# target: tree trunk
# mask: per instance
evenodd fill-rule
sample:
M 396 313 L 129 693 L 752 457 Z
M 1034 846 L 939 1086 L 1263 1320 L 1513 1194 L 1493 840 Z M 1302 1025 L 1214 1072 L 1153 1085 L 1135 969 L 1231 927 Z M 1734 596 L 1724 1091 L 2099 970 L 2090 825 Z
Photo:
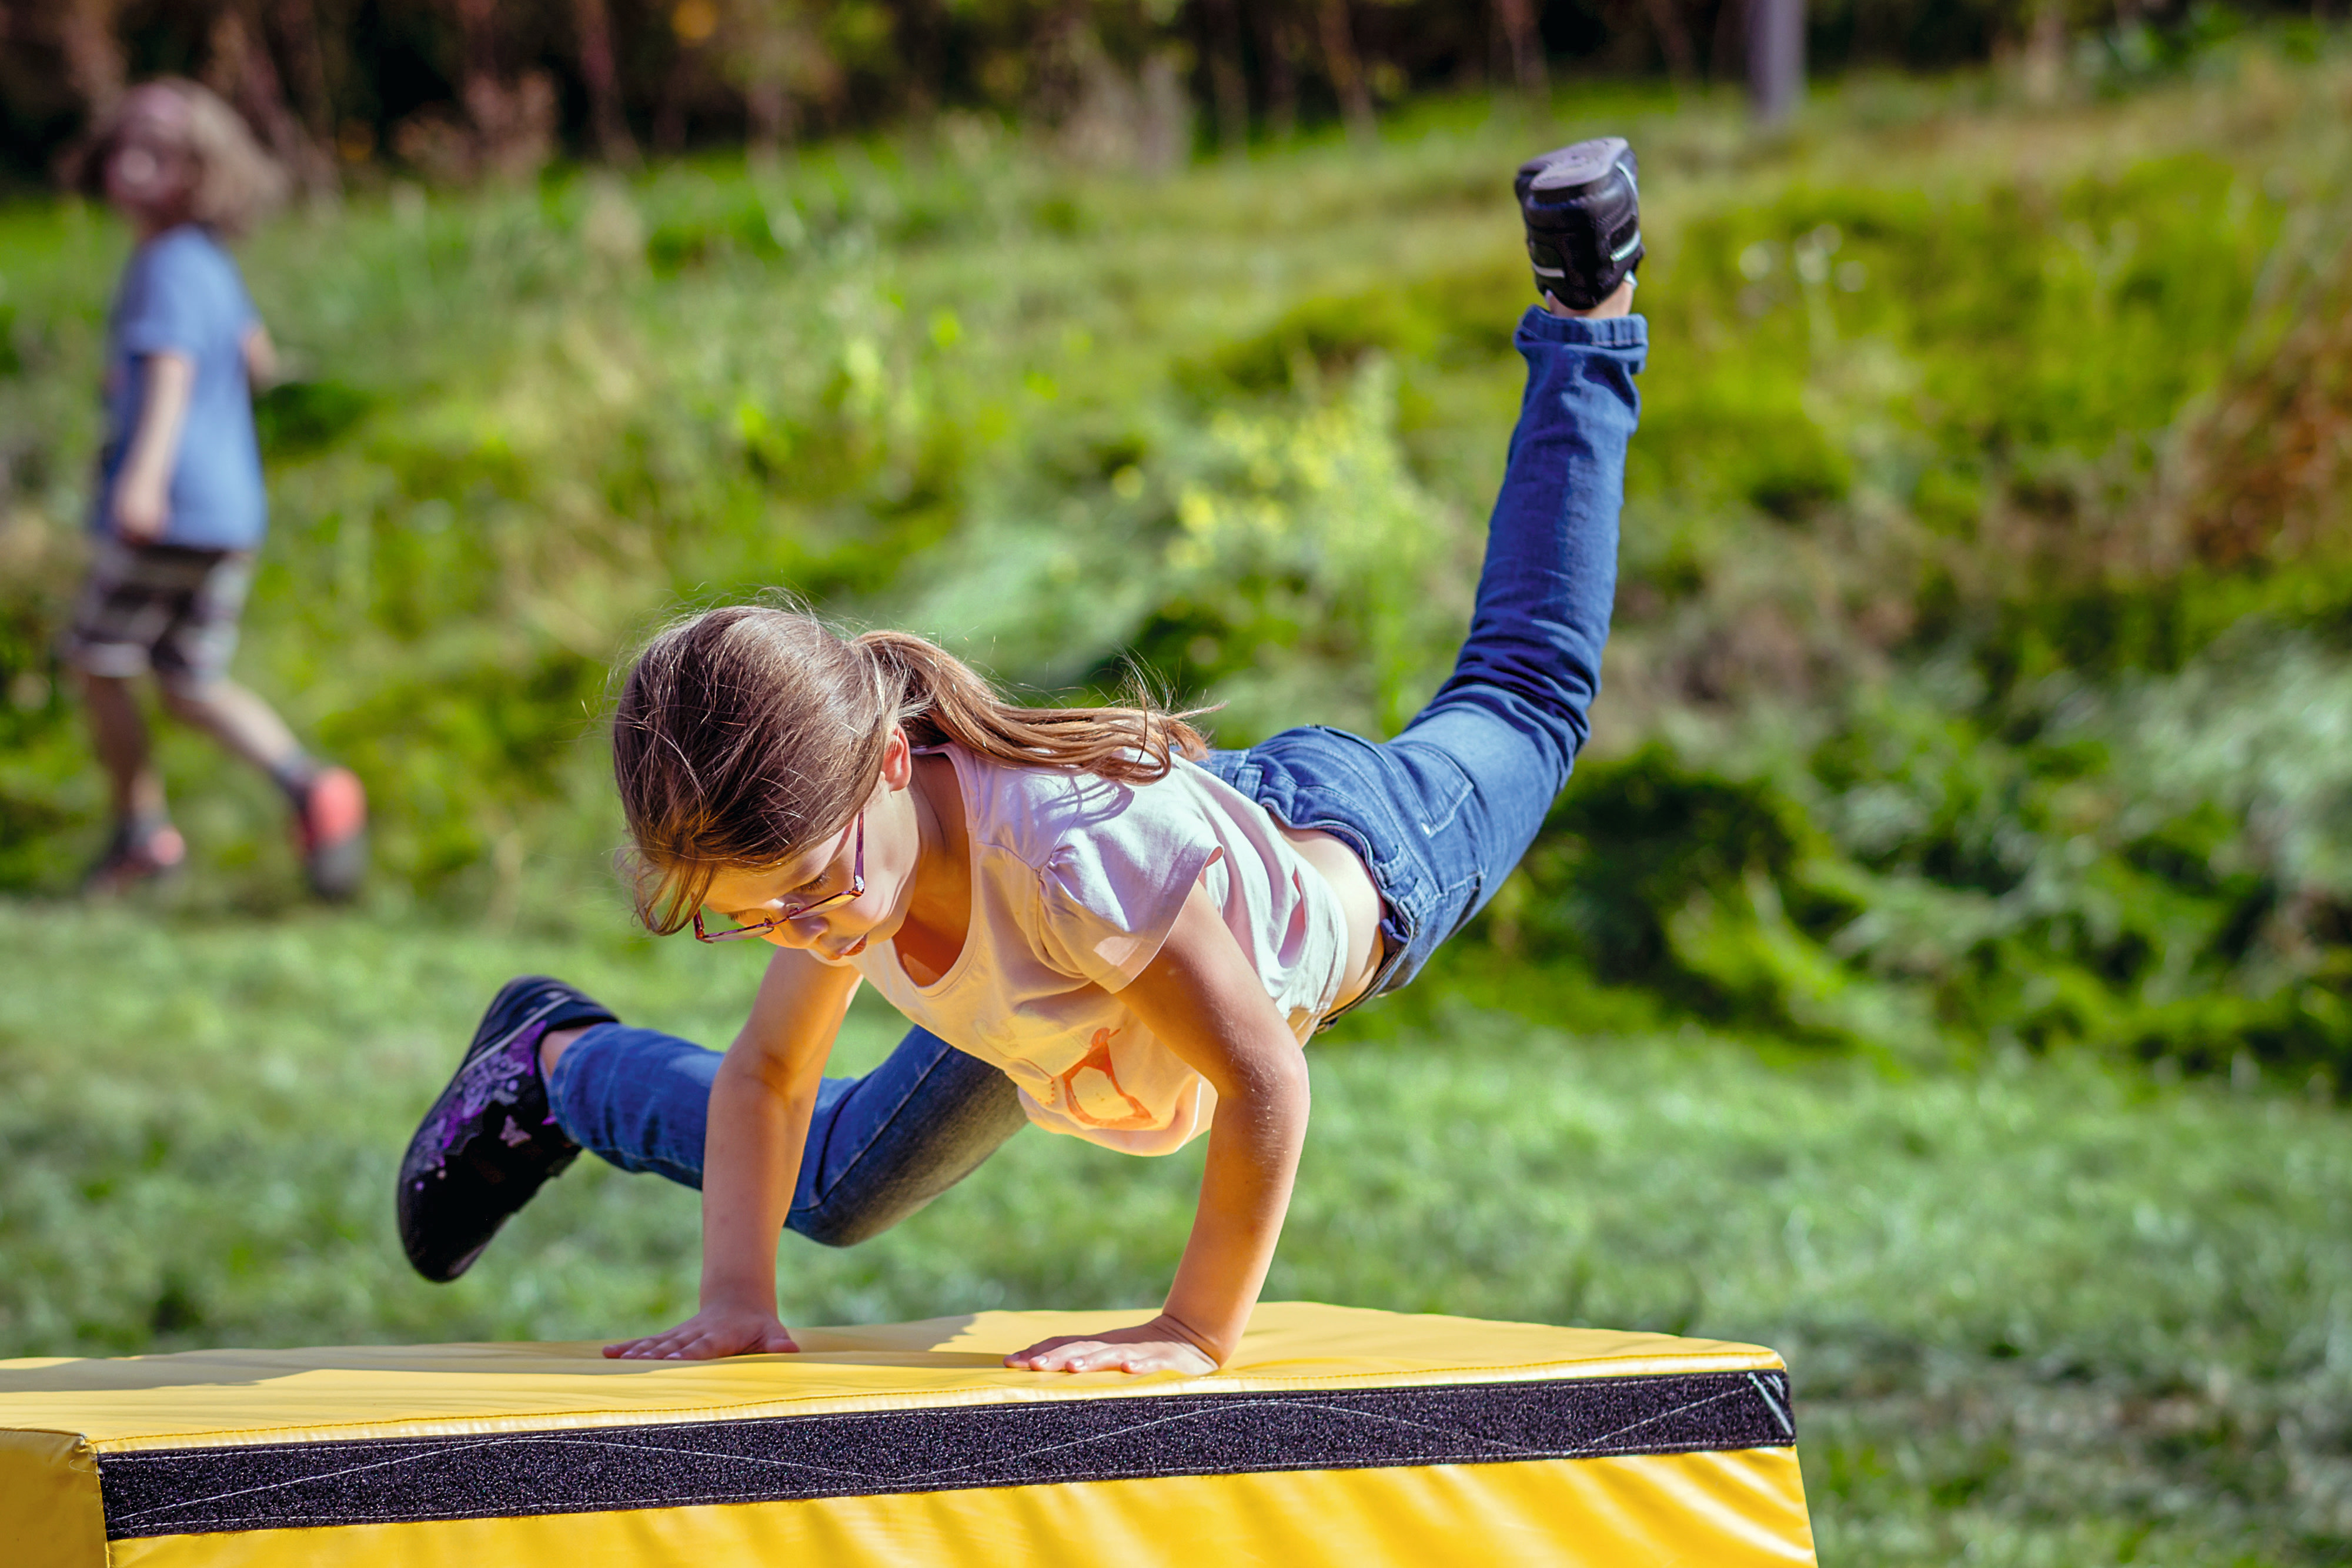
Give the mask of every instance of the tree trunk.
M 460 98 L 475 119 L 478 131 L 486 137 L 495 134 L 494 127 L 484 122 L 483 106 L 503 101 L 496 69 L 495 0 L 456 0 L 463 52 Z
M 919 121 L 930 120 L 945 100 L 947 18 L 934 0 L 899 0 L 887 8 L 896 12 L 896 33 L 900 57 L 905 66 L 904 79 L 908 117 Z
M 2021 64 L 2021 85 L 2028 101 L 2041 106 L 2054 102 L 2063 91 L 2066 70 L 2067 27 L 2064 11 L 2057 0 L 2042 0 L 2033 13 Z
M 573 17 L 579 64 L 590 107 L 592 125 L 600 155 L 606 162 L 626 166 L 637 162 L 637 151 L 624 117 L 606 0 L 573 0 Z
M 1751 110 L 1756 120 L 1766 127 L 1781 123 L 1794 111 L 1802 97 L 1804 86 L 1804 0 L 1748 0 L 1748 74 Z
M 1249 132 L 1249 110 L 1246 78 L 1243 63 L 1243 37 L 1234 0 L 1204 0 L 1203 14 L 1206 50 L 1212 95 L 1216 111 L 1220 147 L 1229 152 L 1245 149 Z
M 69 85 L 93 120 L 110 110 L 125 89 L 126 65 L 113 31 L 115 0 L 68 0 L 58 26 Z
M 1359 141 L 1370 141 L 1376 133 L 1376 119 L 1368 82 L 1354 44 L 1347 0 L 1318 0 L 1318 23 L 1328 76 L 1339 99 L 1350 136 Z
M 1710 85 L 1717 85 L 1738 77 L 1744 78 L 1746 54 L 1745 41 L 1746 17 L 1746 0 L 1721 0 L 1716 12 L 1706 68 L 1706 79 Z
M 1513 78 L 1520 90 L 1531 96 L 1542 93 L 1548 86 L 1548 71 L 1540 29 L 1533 0 L 1496 0 L 1496 14 L 1508 47 Z
M 1278 143 L 1288 143 L 1296 134 L 1297 116 L 1297 63 L 1303 50 L 1298 30 L 1289 16 L 1276 13 L 1271 16 L 1264 35 L 1266 47 L 1267 78 L 1267 127 L 1270 137 Z
M 208 43 L 211 57 L 206 73 L 210 84 L 257 130 L 257 137 L 301 191 L 316 195 L 332 195 L 335 186 L 331 166 L 307 135 L 287 101 L 278 73 L 256 20 L 236 6 L 216 14 Z
M 1696 48 L 1679 0 L 1643 0 L 1666 62 L 1670 78 L 1676 86 L 1687 86 L 1696 80 L 1698 73 Z
M 772 163 L 795 139 L 797 127 L 791 97 L 780 76 L 760 76 L 746 82 L 744 91 L 748 127 L 747 155 L 754 163 Z
M 298 101 L 300 118 L 314 146 L 322 150 L 334 145 L 337 130 L 329 83 L 324 42 L 312 0 L 277 0 L 274 11 L 275 28 Z M 333 179 L 331 160 L 323 163 L 331 184 Z
M 793 54 L 803 40 L 796 29 L 797 17 L 789 12 L 783 0 L 739 0 L 734 16 L 741 32 L 739 69 L 747 116 L 747 156 L 755 163 L 771 164 L 795 138 L 797 127 L 791 86 Z

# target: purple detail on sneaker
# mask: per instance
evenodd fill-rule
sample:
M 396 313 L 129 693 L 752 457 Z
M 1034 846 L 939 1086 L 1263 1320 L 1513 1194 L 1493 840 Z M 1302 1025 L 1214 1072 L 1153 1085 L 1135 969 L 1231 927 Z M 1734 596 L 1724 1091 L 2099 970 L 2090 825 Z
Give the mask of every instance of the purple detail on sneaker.
M 518 1106 L 529 1086 L 540 1076 L 536 1050 L 548 1027 L 544 1020 L 537 1020 L 516 1031 L 509 1040 L 478 1056 L 459 1071 L 441 1116 L 431 1168 L 439 1170 L 492 1105 Z M 530 1135 L 520 1130 L 510 1114 L 504 1126 L 517 1135 L 499 1134 L 510 1146 L 530 1142 Z
M 510 1113 L 506 1119 L 498 1134 L 501 1142 L 511 1147 L 528 1145 L 531 1141 L 533 1135 L 520 1127 Z

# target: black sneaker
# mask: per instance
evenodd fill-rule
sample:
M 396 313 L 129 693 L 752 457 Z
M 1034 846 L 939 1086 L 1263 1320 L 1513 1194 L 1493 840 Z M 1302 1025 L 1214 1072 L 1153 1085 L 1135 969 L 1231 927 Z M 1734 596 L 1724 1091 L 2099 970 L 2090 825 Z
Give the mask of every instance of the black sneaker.
M 1538 296 L 1548 292 L 1570 309 L 1591 309 L 1608 298 L 1644 257 L 1640 226 L 1637 160 L 1624 139 L 1612 137 L 1579 142 L 1531 159 L 1518 169 L 1514 188 L 1521 204 L 1528 253 Z
M 412 1265 L 428 1280 L 445 1283 L 463 1274 L 509 1218 L 575 1158 L 581 1150 L 554 1123 L 538 1061 L 539 1041 L 550 1029 L 617 1020 L 610 1011 L 561 980 L 524 976 L 506 984 L 489 1005 L 457 1070 L 421 1124 L 404 1158 L 398 1180 L 397 1212 L 402 1244 Z

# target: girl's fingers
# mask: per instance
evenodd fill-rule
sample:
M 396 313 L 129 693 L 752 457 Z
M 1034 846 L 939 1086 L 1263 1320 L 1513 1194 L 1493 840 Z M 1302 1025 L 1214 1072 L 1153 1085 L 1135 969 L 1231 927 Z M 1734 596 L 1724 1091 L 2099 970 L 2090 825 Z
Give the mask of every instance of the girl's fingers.
M 1052 1341 L 1012 1359 L 1012 1364 L 1029 1370 L 1045 1372 L 1083 1373 L 1125 1364 L 1127 1347 L 1109 1345 L 1098 1342 L 1066 1340 Z
M 604 1345 L 603 1354 L 609 1359 L 715 1359 L 742 1354 L 795 1354 L 799 1348 L 787 1331 L 779 1326 L 746 1332 L 726 1331 L 688 1322 L 662 1334 Z

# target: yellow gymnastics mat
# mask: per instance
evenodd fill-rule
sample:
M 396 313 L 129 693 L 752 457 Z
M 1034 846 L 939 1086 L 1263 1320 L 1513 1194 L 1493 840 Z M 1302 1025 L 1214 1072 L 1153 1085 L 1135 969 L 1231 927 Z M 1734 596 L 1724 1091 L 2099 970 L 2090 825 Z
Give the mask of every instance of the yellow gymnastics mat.
M 1042 1375 L 1004 1370 L 999 1356 L 1050 1334 L 1102 1327 L 1133 1313 L 996 1312 L 907 1324 L 795 1331 L 803 1354 L 697 1363 L 605 1362 L 592 1344 L 528 1343 L 200 1352 L 138 1358 L 0 1360 L 0 1559 L 11 1568 L 364 1568 L 775 1563 L 817 1568 L 925 1565 L 1744 1565 L 1814 1563 L 1784 1366 L 1769 1350 L 1721 1342 L 1266 1302 L 1233 1364 L 1214 1376 Z

